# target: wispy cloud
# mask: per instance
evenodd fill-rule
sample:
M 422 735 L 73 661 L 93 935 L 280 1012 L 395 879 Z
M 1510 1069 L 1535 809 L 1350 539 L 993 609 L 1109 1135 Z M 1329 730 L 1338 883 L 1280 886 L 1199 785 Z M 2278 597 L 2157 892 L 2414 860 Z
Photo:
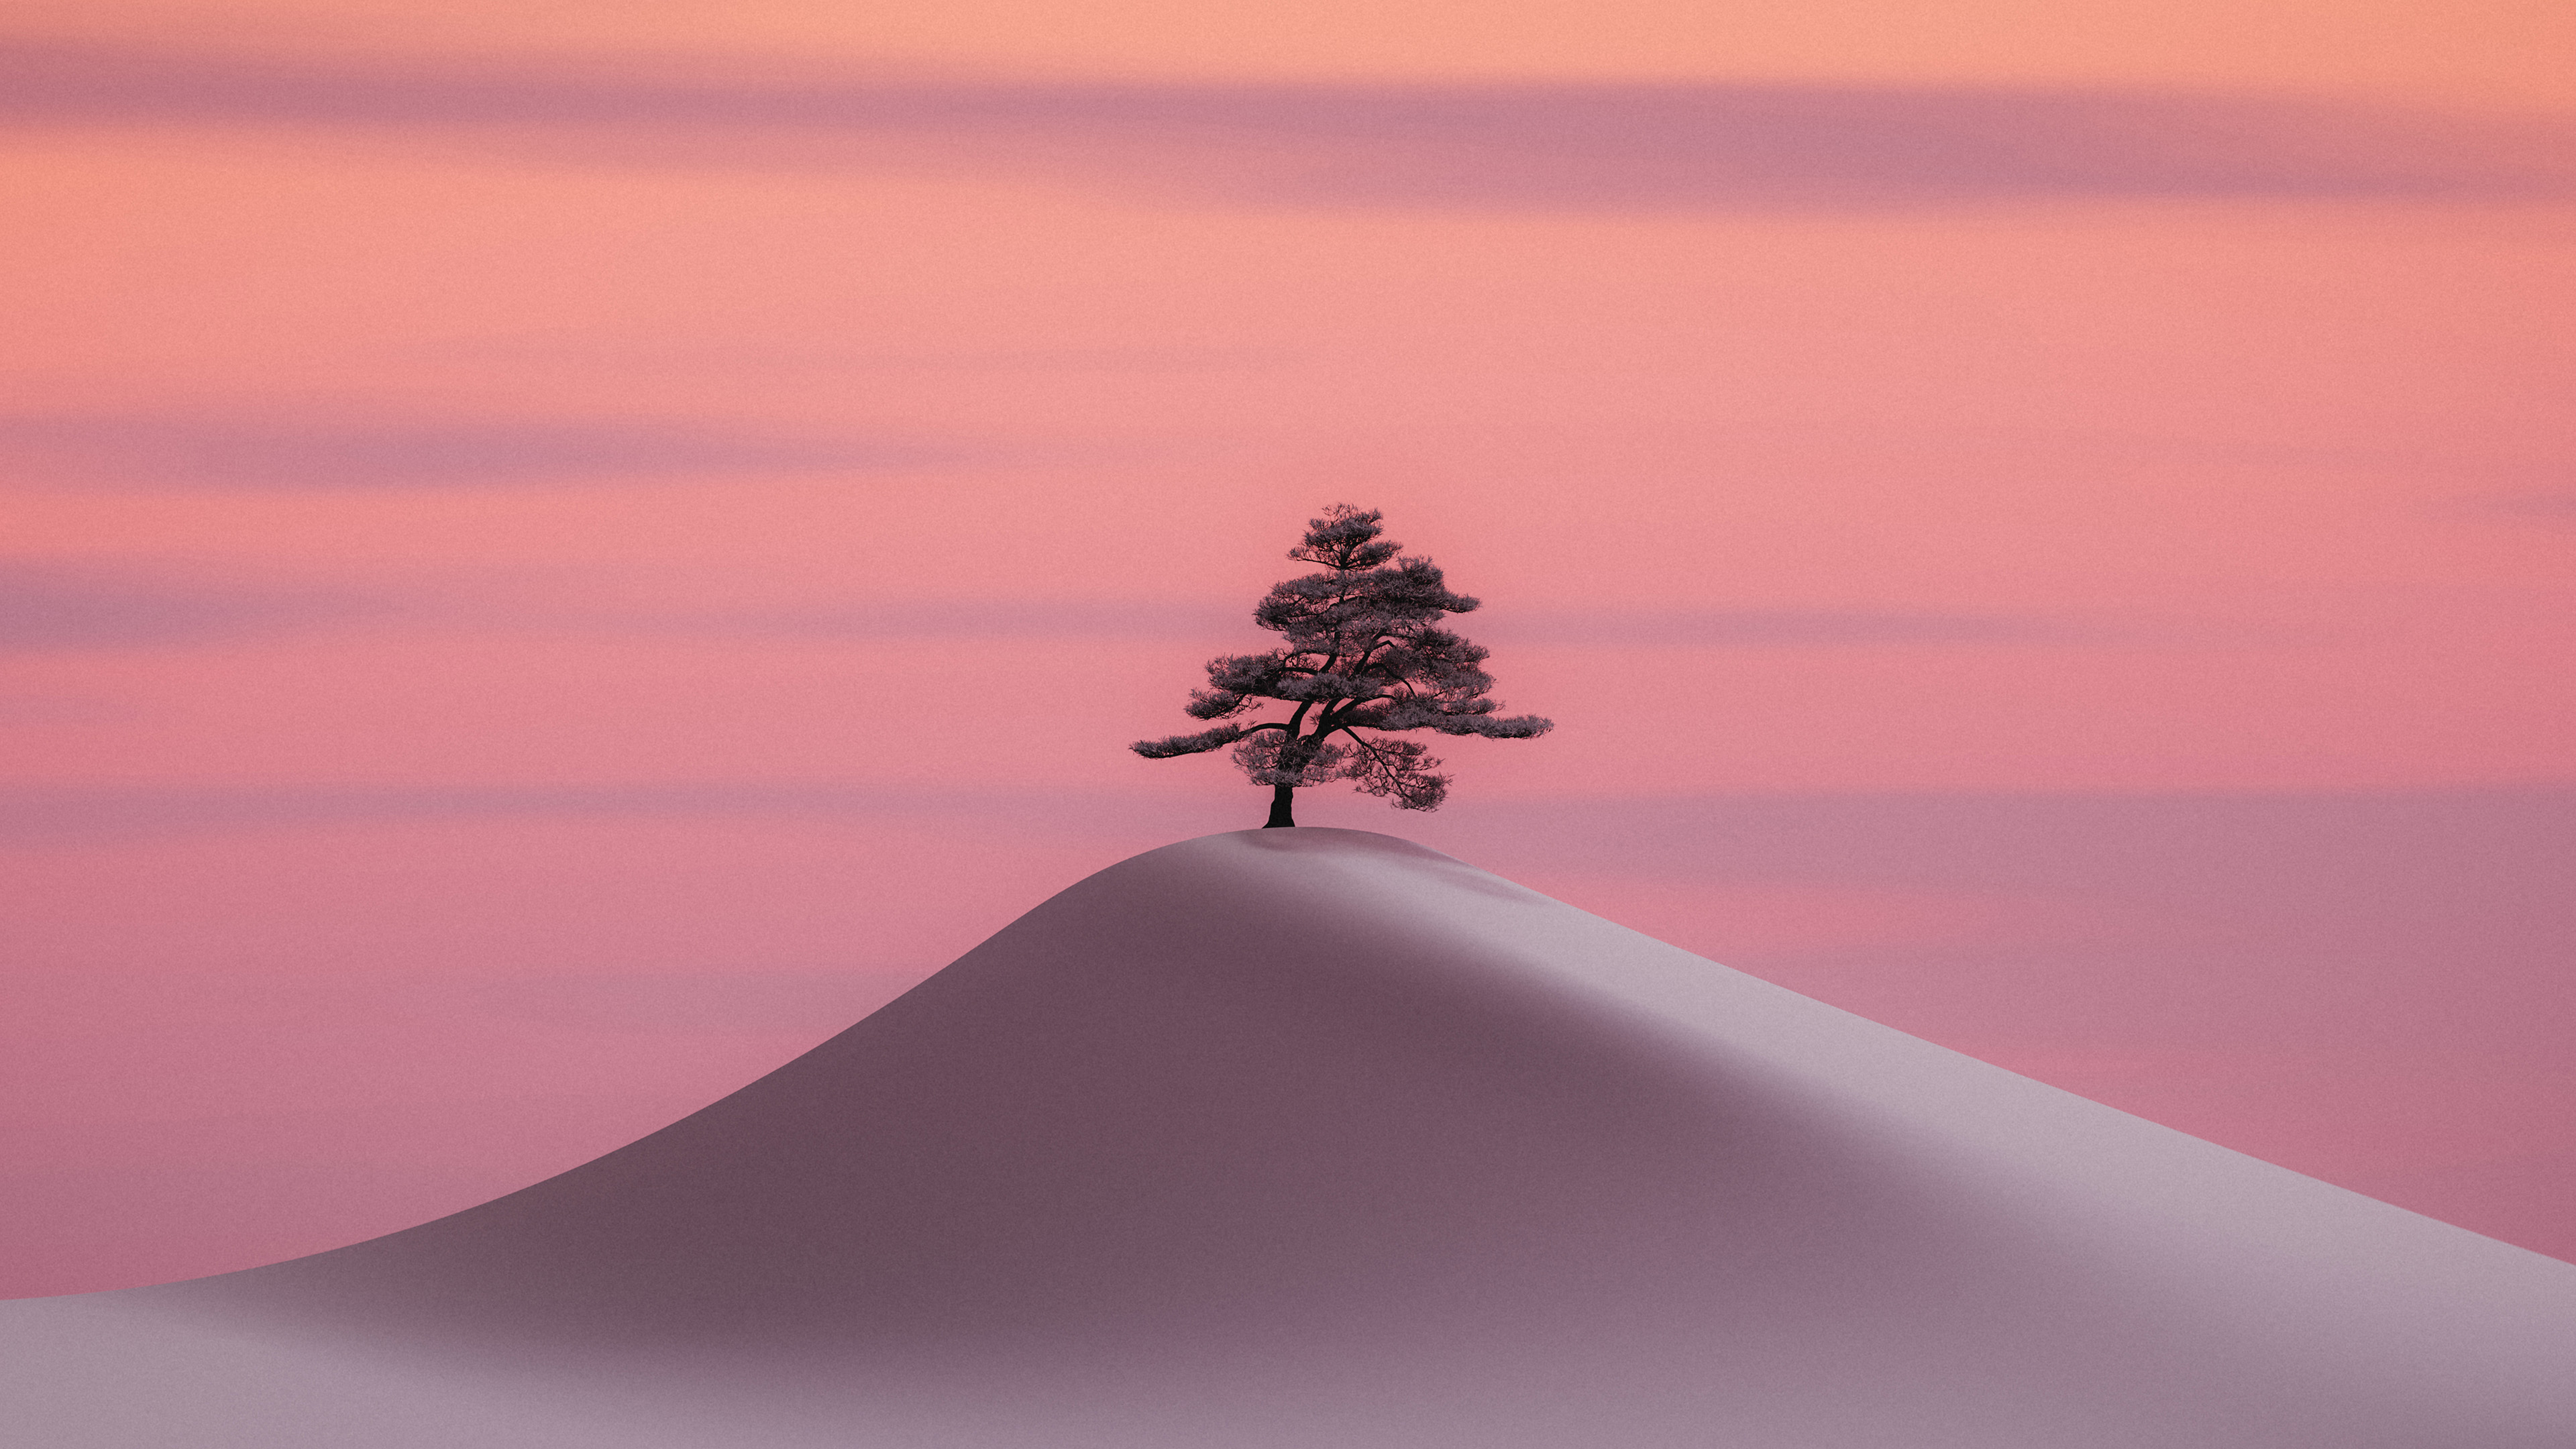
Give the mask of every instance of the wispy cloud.
M 2535 491 L 2490 495 L 2474 500 L 2478 511 L 2489 517 L 2562 525 L 2576 524 L 2576 491 Z
M 601 622 L 679 633 L 714 633 L 761 637 L 864 640 L 895 639 L 1200 639 L 1220 643 L 1236 635 L 1246 650 L 1276 640 L 1253 627 L 1249 602 L 1237 607 L 1132 599 L 996 598 L 960 599 L 881 599 L 799 608 L 622 616 Z
M 520 596 L 496 610 L 486 580 L 438 590 L 241 582 L 181 569 L 0 560 L 0 650 L 66 650 L 203 644 L 327 625 L 395 619 L 410 627 L 849 642 L 854 645 L 911 640 L 1182 641 L 1214 652 L 1258 650 L 1278 642 L 1253 624 L 1248 602 L 1022 596 L 863 599 L 773 607 L 651 607 L 588 602 L 560 593 Z M 2175 621 L 1923 610 L 1755 609 L 1725 610 L 1518 609 L 1464 616 L 1451 622 L 1474 639 L 1506 649 L 1551 647 L 1699 650 L 2193 647 L 2245 643 L 2246 629 Z
M 2035 615 L 1893 610 L 1738 609 L 1734 610 L 1544 612 L 1512 618 L 1504 626 L 1514 640 L 1527 643 L 1693 648 L 1776 648 L 2005 645 L 2096 645 L 2121 641 L 2138 631 Z
M 1211 347 L 1068 347 L 901 349 L 776 345 L 755 341 L 675 343 L 657 338 L 588 339 L 498 336 L 442 340 L 406 349 L 413 355 L 448 360 L 610 367 L 625 373 L 724 372 L 855 374 L 1055 374 L 1059 375 L 1245 372 L 1276 368 L 1296 360 L 1295 353 L 1274 349 Z
M 0 560 L 0 651 L 21 652 L 191 646 L 285 632 L 384 614 L 396 607 L 390 600 L 351 591 L 233 582 L 167 571 L 69 566 L 58 563 Z
M 2179 638 L 2176 629 L 2004 613 L 1783 609 L 1697 610 L 1517 610 L 1501 616 L 1481 612 L 1451 621 L 1472 637 L 1511 644 L 1665 648 L 1784 648 L 2115 645 Z M 1253 626 L 1249 605 L 1142 599 L 1071 599 L 988 597 L 960 599 L 879 599 L 794 609 L 599 616 L 590 622 L 649 630 L 851 640 L 915 638 L 1074 638 L 1196 640 L 1218 647 L 1253 649 L 1277 642 Z
M 931 465 L 951 455 L 909 442 L 760 436 L 650 423 L 567 421 L 387 421 L 329 416 L 244 419 L 147 415 L 0 415 L 0 464 L 38 482 L 181 488 L 272 489 L 414 488 L 621 479 L 653 479 L 763 471 L 875 470 Z
M 188 645 L 397 616 L 409 625 L 463 624 L 474 628 L 822 641 L 1005 640 L 1184 641 L 1212 650 L 1256 650 L 1277 642 L 1254 625 L 1248 602 L 1017 596 L 864 599 L 766 608 L 640 608 L 588 603 L 566 596 L 514 598 L 504 613 L 472 602 L 485 586 L 399 591 L 324 583 L 293 585 L 228 579 L 182 567 L 0 559 L 0 650 L 58 650 Z M 2121 646 L 2192 642 L 2191 631 L 2148 621 L 2092 621 L 2032 614 L 1798 609 L 1680 610 L 1515 610 L 1505 614 L 1474 613 L 1452 622 L 1472 637 L 1505 647 L 1552 646 L 1672 649 L 1776 649 Z
M 2075 89 L 1941 89 L 1777 84 L 1185 84 L 934 81 L 593 62 L 472 66 L 453 61 L 321 60 L 24 43 L 0 48 L 0 124 L 288 127 L 438 137 L 546 157 L 720 165 L 861 165 L 897 161 L 1040 168 L 1048 175 L 1267 204 L 1555 209 L 1680 209 L 1897 204 L 2054 197 L 2511 199 L 2576 195 L 2576 153 L 2563 120 L 2505 120 L 2248 96 Z
M 2359 866 L 2432 854 L 2401 873 L 2475 897 L 2554 907 L 2565 894 L 2509 884 L 2536 876 L 2562 877 L 2576 854 L 2576 784 L 2540 782 L 2513 786 L 2221 794 L 2108 794 L 2058 791 L 1798 792 L 1625 797 L 1583 796 L 1469 800 L 1404 827 L 1435 844 L 1457 834 L 1501 860 L 1566 862 L 1653 879 L 1849 882 L 1883 886 L 1934 886 L 2012 878 L 2032 887 L 2118 891 L 2148 863 L 2197 891 L 2236 895 L 2291 876 L 2346 893 Z M 672 781 L 591 785 L 0 786 L 0 840 L 21 842 L 302 828 L 359 822 L 614 818 L 764 818 L 853 822 L 1007 820 L 1015 833 L 1038 821 L 1151 836 L 1243 797 L 1230 787 L 1178 794 L 1100 788 L 948 789 L 893 785 Z M 2468 849 L 2472 835 L 2505 841 Z
M 862 786 L 677 782 L 660 784 L 577 786 L 474 785 L 393 787 L 315 785 L 257 788 L 191 787 L 0 786 L 0 841 L 36 842 L 302 828 L 347 823 L 393 823 L 445 820 L 750 817 L 873 820 L 902 816 L 1004 813 L 1020 804 L 1014 795 Z

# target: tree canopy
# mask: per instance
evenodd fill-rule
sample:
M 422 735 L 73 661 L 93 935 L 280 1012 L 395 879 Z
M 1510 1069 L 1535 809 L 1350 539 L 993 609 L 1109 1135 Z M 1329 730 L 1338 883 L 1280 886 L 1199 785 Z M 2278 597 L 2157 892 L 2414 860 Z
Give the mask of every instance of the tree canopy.
M 1233 759 L 1253 782 L 1274 789 L 1270 826 L 1292 825 L 1293 790 L 1342 779 L 1403 809 L 1436 810 L 1451 784 L 1423 742 L 1389 737 L 1411 731 L 1524 739 L 1548 732 L 1553 722 L 1534 715 L 1500 717 L 1483 664 L 1489 652 L 1445 627 L 1446 616 L 1475 610 L 1480 600 L 1448 591 L 1441 570 L 1426 557 L 1399 556 L 1402 544 L 1381 538 L 1383 513 L 1336 503 L 1315 519 L 1289 557 L 1322 566 L 1322 571 L 1277 583 L 1254 609 L 1254 622 L 1285 637 L 1279 646 L 1263 653 L 1217 657 L 1206 664 L 1209 687 L 1193 690 L 1185 712 L 1201 720 L 1234 720 L 1276 702 L 1289 706 L 1286 719 L 1225 723 L 1203 731 L 1135 742 L 1130 748 L 1148 758 L 1167 758 L 1233 747 Z

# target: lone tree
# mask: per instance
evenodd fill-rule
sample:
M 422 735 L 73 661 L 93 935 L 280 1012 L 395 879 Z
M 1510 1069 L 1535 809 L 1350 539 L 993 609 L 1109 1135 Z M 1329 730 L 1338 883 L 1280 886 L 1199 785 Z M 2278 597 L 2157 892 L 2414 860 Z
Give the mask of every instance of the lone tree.
M 1291 558 L 1322 565 L 1325 571 L 1278 583 L 1255 609 L 1255 623 L 1285 636 L 1285 643 L 1265 653 L 1215 658 L 1206 665 L 1210 688 L 1193 690 L 1185 712 L 1200 720 L 1228 720 L 1276 700 L 1291 707 L 1286 720 L 1222 724 L 1202 732 L 1136 742 L 1131 749 L 1150 759 L 1196 754 L 1232 745 L 1234 760 L 1254 783 L 1274 790 L 1267 827 L 1291 827 L 1294 790 L 1343 778 L 1405 810 L 1436 810 L 1451 784 L 1423 743 L 1387 736 L 1424 729 L 1460 736 L 1531 738 L 1552 729 L 1552 721 L 1533 715 L 1499 718 L 1488 693 L 1495 681 L 1479 668 L 1489 652 L 1444 627 L 1444 615 L 1474 611 L 1480 600 L 1447 591 L 1441 570 L 1425 557 L 1397 557 L 1401 544 L 1380 540 L 1382 513 L 1336 503 L 1313 521 Z

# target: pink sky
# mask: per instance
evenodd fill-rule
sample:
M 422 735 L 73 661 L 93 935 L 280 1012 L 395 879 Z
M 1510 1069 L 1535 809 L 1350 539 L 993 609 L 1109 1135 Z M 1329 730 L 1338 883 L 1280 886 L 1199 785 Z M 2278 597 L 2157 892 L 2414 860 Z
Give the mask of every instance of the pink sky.
M 1086 872 L 1171 838 L 1258 823 L 1259 796 L 1216 761 L 1140 762 L 1124 742 L 1174 730 L 1199 659 L 1261 640 L 1243 617 L 1319 504 L 1359 501 L 1476 595 L 1506 701 L 1560 721 L 1540 742 L 1457 744 L 1457 805 L 1428 818 L 1324 793 L 1301 816 L 1415 838 L 1714 958 L 2178 1127 L 2545 1251 L 2576 1257 L 2576 1074 L 2569 1073 L 2571 569 L 2567 42 L 2542 6 L 2186 6 L 2097 22 L 2004 4 L 1802 7 L 1795 22 L 1712 6 L 1307 7 L 1299 25 L 1169 5 L 439 7 L 308 4 L 22 7 L 0 44 L 6 257 L 0 837 L 9 875 L 0 1170 L 20 1214 L 0 1290 L 59 1292 L 206 1272 L 327 1246 L 464 1206 L 622 1143 L 784 1060 Z

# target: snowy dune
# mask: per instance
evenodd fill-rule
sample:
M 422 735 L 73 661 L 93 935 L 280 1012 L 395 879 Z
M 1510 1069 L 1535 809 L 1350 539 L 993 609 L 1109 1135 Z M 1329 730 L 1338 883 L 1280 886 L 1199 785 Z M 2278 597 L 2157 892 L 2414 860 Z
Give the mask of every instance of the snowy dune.
M 0 1304 L 0 1392 L 32 1442 L 67 1449 L 309 1449 L 1121 1446 L 1727 1446 L 1731 1449 L 2429 1449 L 2563 1449 L 2576 1435 L 2576 1270 L 2149 1124 L 1748 978 L 1417 846 L 1365 832 L 1308 828 L 1213 835 L 1138 856 L 1066 890 L 889 1007 L 757 1083 L 626 1149 L 483 1207 L 353 1247 L 238 1274 L 123 1292 Z

